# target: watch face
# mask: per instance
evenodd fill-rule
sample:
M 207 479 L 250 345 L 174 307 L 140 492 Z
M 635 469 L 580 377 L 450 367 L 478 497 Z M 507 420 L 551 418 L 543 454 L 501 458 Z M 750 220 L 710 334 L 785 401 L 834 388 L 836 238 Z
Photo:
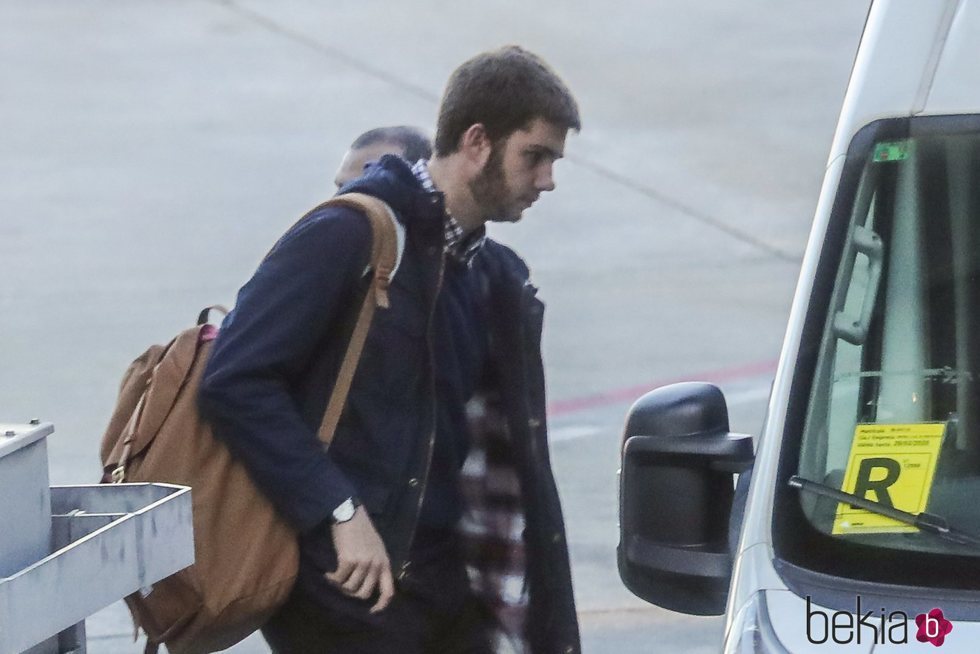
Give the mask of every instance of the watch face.
M 353 518 L 355 511 L 354 501 L 350 497 L 334 510 L 333 515 L 335 521 L 339 523 L 348 521 Z

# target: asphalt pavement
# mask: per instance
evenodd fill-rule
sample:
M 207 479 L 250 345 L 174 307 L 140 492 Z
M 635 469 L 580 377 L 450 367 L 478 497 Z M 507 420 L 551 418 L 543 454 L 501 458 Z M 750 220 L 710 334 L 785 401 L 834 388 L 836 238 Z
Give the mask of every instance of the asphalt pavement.
M 234 302 L 235 293 L 277 236 L 311 206 L 332 194 L 332 175 L 351 138 L 373 126 L 406 122 L 432 128 L 443 84 L 454 67 L 477 51 L 519 42 L 545 57 L 566 80 L 581 104 L 583 132 L 569 137 L 566 159 L 557 165 L 557 191 L 542 198 L 517 226 L 494 226 L 493 234 L 523 253 L 547 304 L 545 339 L 553 459 L 567 516 L 576 589 L 586 653 L 709 652 L 719 648 L 723 619 L 682 616 L 648 606 L 624 589 L 615 571 L 617 454 L 625 411 L 644 390 L 682 379 L 707 379 L 721 384 L 729 399 L 733 430 L 758 432 L 834 127 L 868 5 L 865 0 L 760 0 L 750 3 L 629 0 L 620 2 L 491 0 L 477 3 L 282 0 L 127 0 L 0 1 L 0 422 L 53 421 L 57 429 L 49 442 L 52 483 L 87 483 L 99 479 L 98 445 L 125 365 L 151 343 L 163 341 L 192 322 L 203 305 Z M 88 620 L 90 653 L 140 652 L 120 604 Z M 257 637 L 232 649 L 239 654 L 267 652 Z

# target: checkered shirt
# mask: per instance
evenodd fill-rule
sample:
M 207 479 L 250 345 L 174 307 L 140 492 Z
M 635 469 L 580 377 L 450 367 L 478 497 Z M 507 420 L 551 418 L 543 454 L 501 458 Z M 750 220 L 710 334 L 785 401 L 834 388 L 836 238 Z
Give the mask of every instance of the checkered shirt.
M 460 224 L 447 210 L 445 214 L 444 224 L 445 238 L 445 250 L 450 257 L 459 263 L 470 266 L 474 257 L 482 247 L 487 238 L 485 226 L 481 226 L 469 234 L 465 234 Z M 412 168 L 413 173 L 426 192 L 433 193 L 438 191 L 429 173 L 427 160 L 421 158 Z

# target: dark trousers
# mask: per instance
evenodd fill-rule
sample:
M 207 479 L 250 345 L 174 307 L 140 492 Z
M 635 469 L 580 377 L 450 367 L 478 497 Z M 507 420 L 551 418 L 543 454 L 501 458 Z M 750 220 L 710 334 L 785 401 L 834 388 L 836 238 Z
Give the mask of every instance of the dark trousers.
M 318 588 L 315 595 L 299 585 L 289 600 L 261 631 L 274 654 L 491 654 L 490 636 L 493 619 L 470 592 L 465 569 L 458 559 L 451 557 L 413 565 L 410 574 L 398 583 L 395 597 L 385 610 L 371 615 L 367 610 L 373 603 L 349 598 L 332 588 Z M 334 595 L 324 597 L 325 592 Z

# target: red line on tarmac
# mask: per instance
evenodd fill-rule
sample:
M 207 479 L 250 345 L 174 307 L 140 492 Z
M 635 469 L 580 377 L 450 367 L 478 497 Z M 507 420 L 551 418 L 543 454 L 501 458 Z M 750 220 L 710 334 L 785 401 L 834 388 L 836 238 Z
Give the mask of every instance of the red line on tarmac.
M 657 380 L 645 384 L 632 386 L 591 395 L 552 402 L 548 408 L 548 417 L 557 417 L 581 411 L 635 400 L 647 392 L 661 386 L 684 381 L 706 381 L 712 383 L 723 383 L 774 372 L 777 364 L 776 359 L 743 365 L 733 368 L 704 372 Z

